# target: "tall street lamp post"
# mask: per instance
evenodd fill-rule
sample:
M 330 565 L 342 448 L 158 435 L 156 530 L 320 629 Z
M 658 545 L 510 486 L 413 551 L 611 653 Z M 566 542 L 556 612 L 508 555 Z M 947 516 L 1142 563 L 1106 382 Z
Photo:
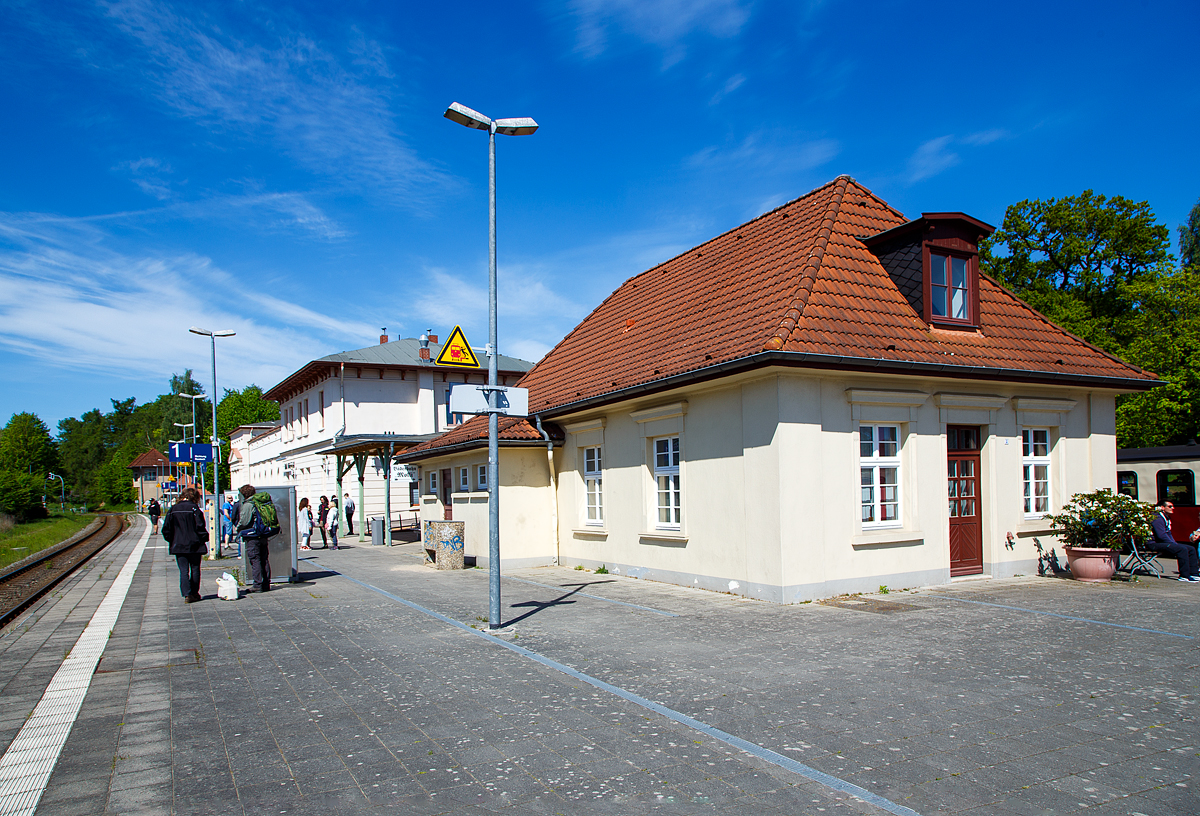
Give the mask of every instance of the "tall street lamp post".
M 489 431 L 488 454 L 489 528 L 489 629 L 501 628 L 500 552 L 499 542 L 498 397 L 497 263 L 496 258 L 496 180 L 495 137 L 497 133 L 505 135 L 530 135 L 538 129 L 538 124 L 531 118 L 511 118 L 494 120 L 455 101 L 444 113 L 445 118 L 470 128 L 489 131 L 489 308 L 488 379 Z
M 219 488 L 219 451 L 220 441 L 217 435 L 217 374 L 215 352 L 215 337 L 230 337 L 235 336 L 235 332 L 231 330 L 211 331 L 196 327 L 190 327 L 189 332 L 196 334 L 210 337 L 212 372 L 212 438 L 214 473 L 214 538 L 217 542 L 210 554 L 210 560 L 221 557 L 221 543 L 219 517 L 222 504 Z

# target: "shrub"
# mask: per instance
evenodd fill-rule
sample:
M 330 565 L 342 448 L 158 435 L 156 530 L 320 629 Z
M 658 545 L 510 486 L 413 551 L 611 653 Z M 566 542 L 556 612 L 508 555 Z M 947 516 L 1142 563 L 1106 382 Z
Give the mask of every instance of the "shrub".
M 42 504 L 43 478 L 38 475 L 9 470 L 0 472 L 0 512 L 14 517 L 18 522 L 45 517 L 46 512 Z
M 1155 512 L 1150 506 L 1124 495 L 1105 488 L 1089 493 L 1075 494 L 1061 512 L 1048 517 L 1065 546 L 1122 549 L 1132 537 L 1140 543 L 1151 535 L 1151 521 Z

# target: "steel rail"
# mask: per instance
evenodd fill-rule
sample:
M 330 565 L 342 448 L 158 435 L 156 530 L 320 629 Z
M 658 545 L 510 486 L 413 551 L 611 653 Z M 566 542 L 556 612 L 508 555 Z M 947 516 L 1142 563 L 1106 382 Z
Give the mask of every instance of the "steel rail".
M 0 573 L 0 628 L 7 625 L 31 605 L 118 537 L 125 528 L 123 514 L 112 514 L 103 517 L 103 522 L 99 528 L 73 541 L 53 546 L 24 560 Z M 22 588 L 19 580 L 39 567 L 50 567 L 54 574 L 45 573 Z M 18 595 L 14 603 L 4 596 L 14 592 Z M 67 556 L 66 562 L 54 566 L 52 562 Z

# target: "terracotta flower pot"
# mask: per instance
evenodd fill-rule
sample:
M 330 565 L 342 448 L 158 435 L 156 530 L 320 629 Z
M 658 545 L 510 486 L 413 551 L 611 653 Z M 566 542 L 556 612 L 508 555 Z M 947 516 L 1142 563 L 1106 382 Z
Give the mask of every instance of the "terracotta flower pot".
M 1073 577 L 1077 580 L 1089 582 L 1105 582 L 1110 580 L 1115 573 L 1119 564 L 1119 556 L 1116 551 L 1106 548 L 1092 548 L 1064 546 L 1069 567 Z

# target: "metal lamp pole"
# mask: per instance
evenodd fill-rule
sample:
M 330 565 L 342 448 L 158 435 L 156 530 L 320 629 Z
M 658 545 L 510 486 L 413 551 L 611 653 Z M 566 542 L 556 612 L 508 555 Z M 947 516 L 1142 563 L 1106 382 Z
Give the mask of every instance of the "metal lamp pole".
M 179 394 L 178 396 L 191 399 L 192 405 L 192 440 L 194 444 L 198 439 L 198 426 L 196 423 L 196 417 L 195 400 L 204 398 L 204 394 Z M 201 469 L 201 475 L 202 497 L 205 492 L 205 484 L 204 469 Z M 193 476 L 195 473 L 195 463 L 193 460 Z
M 193 420 L 193 423 L 173 423 L 174 425 L 183 429 L 183 444 L 189 444 L 188 433 L 187 429 L 192 427 L 192 439 L 194 440 L 194 434 L 195 424 Z M 193 466 L 191 471 L 193 480 L 192 485 L 194 488 L 195 478 L 195 464 L 194 461 L 189 463 Z
M 210 560 L 221 557 L 221 548 L 219 514 L 221 510 L 221 501 L 219 489 L 219 449 L 220 441 L 217 434 L 217 375 L 215 351 L 215 337 L 235 337 L 235 332 L 231 330 L 211 331 L 195 327 L 191 327 L 189 331 L 195 334 L 210 337 L 212 373 L 212 394 L 211 398 L 212 410 L 212 438 L 214 473 L 214 523 L 216 543 L 210 555 Z
M 65 481 L 61 476 L 51 472 L 47 477 L 49 479 L 58 479 L 61 484 L 61 496 L 60 509 L 65 511 Z
M 505 135 L 530 135 L 538 129 L 538 124 L 531 118 L 511 118 L 494 120 L 455 101 L 444 113 L 445 118 L 470 128 L 489 131 L 489 304 L 488 383 L 489 428 L 488 445 L 489 539 L 489 629 L 501 628 L 501 607 L 499 519 L 498 412 L 498 342 L 497 309 L 496 212 L 496 183 L 495 138 L 497 133 Z

